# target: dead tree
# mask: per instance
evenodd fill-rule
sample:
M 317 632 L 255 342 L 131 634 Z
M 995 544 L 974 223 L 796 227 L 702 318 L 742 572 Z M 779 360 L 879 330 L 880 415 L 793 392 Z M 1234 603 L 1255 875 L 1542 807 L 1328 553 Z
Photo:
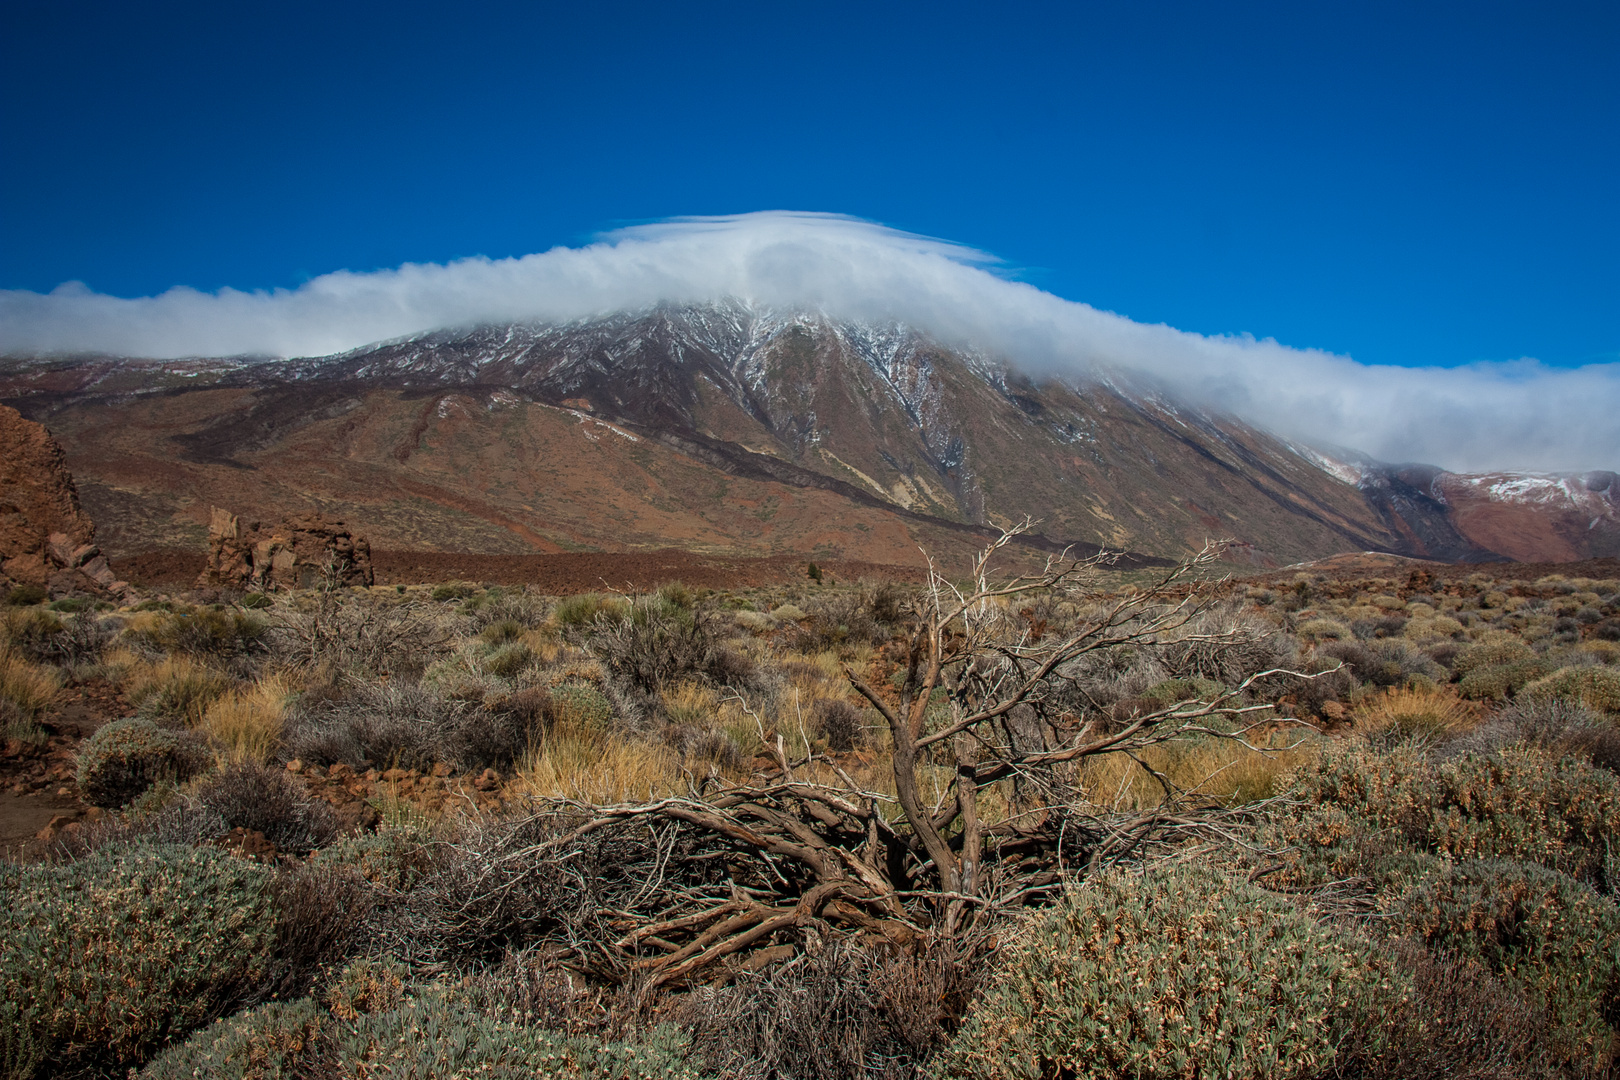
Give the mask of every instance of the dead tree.
M 555 801 L 473 860 L 474 895 L 510 895 L 541 867 L 564 868 L 572 913 L 537 929 L 560 960 L 609 978 L 656 986 L 688 981 L 718 962 L 756 964 L 831 933 L 869 934 L 902 944 L 923 936 L 972 943 L 990 915 L 1052 895 L 1067 874 L 1194 836 L 1213 839 L 1241 826 L 1245 811 L 1186 802 L 1141 755 L 1149 747 L 1175 739 L 1210 737 L 1248 742 L 1252 731 L 1281 723 L 1269 706 L 1249 703 L 1249 691 L 1279 677 L 1311 677 L 1278 669 L 1262 671 L 1213 696 L 1113 715 L 1075 707 L 1086 696 L 1079 664 L 1091 653 L 1178 643 L 1219 643 L 1235 631 L 1193 634 L 1194 623 L 1216 600 L 1201 578 L 1218 554 L 1212 546 L 1141 587 L 1125 589 L 1089 607 L 1058 633 L 1012 614 L 1012 603 L 1039 596 L 1080 599 L 1110 558 L 1050 559 L 1040 572 L 997 581 L 993 562 L 1028 522 L 980 552 L 964 585 L 932 570 L 909 636 L 905 674 L 897 695 L 886 695 L 846 665 L 850 686 L 881 715 L 892 740 L 893 793 L 864 790 L 827 755 L 795 759 L 760 725 L 775 768 L 749 782 L 634 806 L 598 807 Z M 1167 798 L 1158 809 L 1129 813 L 1101 809 L 1080 798 L 1071 778 L 1077 762 L 1100 755 L 1126 755 L 1163 785 Z M 1000 787 L 1007 812 L 987 821 L 981 814 L 981 798 Z M 951 778 L 928 799 L 924 779 L 944 770 Z

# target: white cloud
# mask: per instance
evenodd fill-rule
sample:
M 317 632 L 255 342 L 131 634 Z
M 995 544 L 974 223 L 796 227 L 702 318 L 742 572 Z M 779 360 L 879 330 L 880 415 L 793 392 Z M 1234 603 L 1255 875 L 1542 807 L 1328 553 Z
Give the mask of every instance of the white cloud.
M 1620 363 L 1559 370 L 1528 360 L 1444 369 L 1369 366 L 1338 355 L 1243 337 L 1210 337 L 1136 322 L 999 277 L 989 269 L 996 260 L 969 248 L 834 215 L 765 213 L 718 219 L 685 219 L 621 230 L 587 246 L 501 260 L 478 258 L 368 273 L 332 272 L 291 290 L 202 292 L 180 287 L 151 298 L 117 299 L 70 282 L 49 294 L 0 290 L 0 354 L 99 352 L 156 357 L 251 354 L 316 356 L 439 327 L 531 319 L 570 319 L 628 307 L 735 296 L 774 306 L 812 306 L 849 318 L 898 319 L 1006 356 L 1033 373 L 1065 374 L 1101 366 L 1148 374 L 1193 400 L 1224 408 L 1285 434 L 1358 448 L 1382 460 L 1424 460 L 1459 469 L 1584 469 L 1620 465 Z

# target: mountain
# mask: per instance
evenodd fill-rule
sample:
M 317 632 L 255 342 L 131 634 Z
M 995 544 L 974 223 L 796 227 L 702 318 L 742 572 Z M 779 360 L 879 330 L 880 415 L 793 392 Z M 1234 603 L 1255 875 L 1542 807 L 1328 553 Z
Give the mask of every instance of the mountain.
M 1214 537 L 1235 539 L 1237 558 L 1272 566 L 1365 549 L 1452 560 L 1561 560 L 1620 554 L 1620 485 L 1612 474 L 1462 476 L 1424 465 L 1390 465 L 1281 438 L 1115 371 L 1068 379 L 1030 377 L 1002 358 L 946 346 L 911 327 L 839 321 L 814 312 L 766 310 L 737 301 L 619 313 L 579 322 L 445 329 L 322 358 L 158 361 L 105 357 L 13 358 L 0 363 L 0 399 L 48 426 L 62 444 L 105 547 L 125 553 L 165 546 L 198 546 L 212 504 L 267 517 L 310 509 L 361 524 L 377 546 L 494 552 L 679 547 L 716 553 L 835 555 L 878 562 L 916 562 L 918 549 L 978 544 L 990 526 L 1037 518 L 1041 548 L 1077 542 L 1172 559 Z

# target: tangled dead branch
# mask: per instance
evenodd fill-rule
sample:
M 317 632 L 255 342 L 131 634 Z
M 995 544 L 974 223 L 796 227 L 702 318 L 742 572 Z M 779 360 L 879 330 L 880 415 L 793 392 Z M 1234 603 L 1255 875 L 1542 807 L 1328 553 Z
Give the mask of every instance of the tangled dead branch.
M 1142 757 L 1147 749 L 1177 739 L 1226 739 L 1266 752 L 1253 733 L 1294 723 L 1251 701 L 1251 691 L 1270 680 L 1311 676 L 1270 668 L 1210 695 L 1129 711 L 1085 709 L 1084 660 L 1099 651 L 1213 645 L 1249 629 L 1211 630 L 1201 618 L 1215 601 L 1198 580 L 1217 555 L 1212 547 L 1146 586 L 1076 610 L 1066 629 L 1055 633 L 1009 617 L 1010 602 L 1032 595 L 1078 598 L 1107 559 L 1052 561 L 1041 573 L 996 583 L 990 563 L 1016 529 L 980 554 L 967 585 L 954 585 L 936 571 L 913 619 L 904 674 L 894 695 L 880 692 L 852 667 L 844 670 L 851 686 L 883 717 L 891 736 L 893 793 L 863 789 L 828 756 L 795 760 L 755 715 L 774 765 L 741 785 L 706 780 L 684 797 L 607 808 L 560 800 L 544 800 L 522 821 L 487 828 L 477 842 L 461 845 L 454 868 L 435 890 L 435 932 L 445 941 L 538 945 L 558 962 L 612 982 L 651 988 L 734 977 L 797 953 L 815 954 L 831 939 L 856 935 L 898 944 L 947 941 L 959 957 L 991 946 L 997 916 L 1048 899 L 1069 875 L 1209 844 L 1244 843 L 1255 812 L 1186 796 Z M 1153 810 L 1130 812 L 1102 808 L 1081 796 L 1076 764 L 1101 755 L 1124 755 L 1162 784 L 1166 799 Z

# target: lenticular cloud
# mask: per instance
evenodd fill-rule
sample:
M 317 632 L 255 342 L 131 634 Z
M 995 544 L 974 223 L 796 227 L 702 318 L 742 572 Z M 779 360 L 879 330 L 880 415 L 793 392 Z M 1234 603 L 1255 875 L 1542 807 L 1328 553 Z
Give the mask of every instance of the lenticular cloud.
M 1556 370 L 1532 360 L 1444 369 L 1376 367 L 1333 354 L 1245 337 L 1211 337 L 1129 320 L 996 275 L 994 258 L 969 248 L 835 215 L 763 213 L 724 218 L 680 219 L 613 232 L 590 245 L 501 260 L 478 258 L 368 273 L 332 272 L 291 290 L 202 292 L 178 287 L 158 296 L 130 299 L 101 295 L 73 282 L 48 294 L 0 290 L 0 354 L 103 353 L 165 358 L 185 356 L 320 356 L 430 329 L 512 321 L 570 320 L 622 309 L 738 297 L 769 307 L 814 308 L 840 318 L 906 322 L 952 343 L 970 344 L 1042 376 L 1119 372 L 1143 375 L 1187 400 L 1227 410 L 1287 435 L 1351 446 L 1386 460 L 1425 460 L 1457 469 L 1613 469 L 1620 443 L 1620 364 Z

